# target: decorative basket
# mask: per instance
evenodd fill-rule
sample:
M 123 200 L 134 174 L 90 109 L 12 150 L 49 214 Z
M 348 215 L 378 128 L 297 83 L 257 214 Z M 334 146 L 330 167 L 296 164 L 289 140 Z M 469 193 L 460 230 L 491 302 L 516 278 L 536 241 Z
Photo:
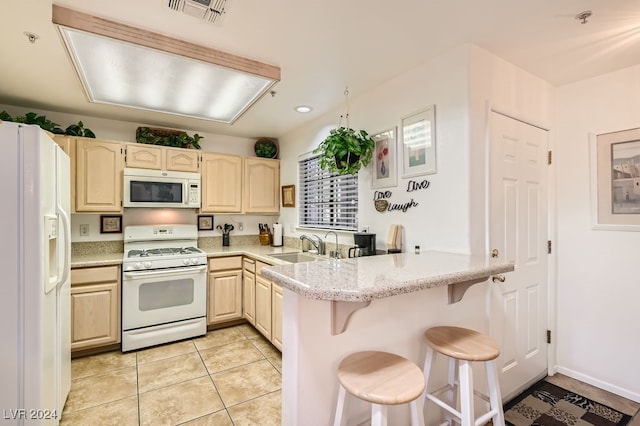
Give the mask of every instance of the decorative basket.
M 277 140 L 269 138 L 258 138 L 254 145 L 254 151 L 258 157 L 267 158 L 277 158 L 278 152 L 278 144 Z
M 149 132 L 155 136 L 160 137 L 177 136 L 184 132 L 179 130 L 162 128 L 147 128 Z M 140 143 L 139 138 L 142 128 L 141 126 L 136 129 L 136 141 Z
M 269 245 L 271 241 L 270 240 L 270 235 L 268 232 L 264 231 L 259 233 L 259 240 L 261 245 Z

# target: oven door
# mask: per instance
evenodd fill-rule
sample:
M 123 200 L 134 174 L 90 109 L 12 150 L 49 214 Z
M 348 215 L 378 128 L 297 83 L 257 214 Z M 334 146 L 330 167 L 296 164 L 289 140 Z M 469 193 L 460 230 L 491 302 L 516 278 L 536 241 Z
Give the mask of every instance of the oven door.
M 168 323 L 176 321 L 206 316 L 206 265 L 199 266 L 141 271 L 123 272 L 122 316 L 123 330 L 129 330 L 148 326 Z

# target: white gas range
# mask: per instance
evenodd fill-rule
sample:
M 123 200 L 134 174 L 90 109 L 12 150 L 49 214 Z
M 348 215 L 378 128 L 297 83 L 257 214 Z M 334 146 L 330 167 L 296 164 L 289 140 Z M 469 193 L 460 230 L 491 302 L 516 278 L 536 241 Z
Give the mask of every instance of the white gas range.
M 147 226 L 126 226 L 124 233 L 124 248 L 122 290 L 122 352 L 206 334 L 206 287 L 207 259 L 206 254 L 197 248 L 197 227 L 193 225 L 151 225 Z

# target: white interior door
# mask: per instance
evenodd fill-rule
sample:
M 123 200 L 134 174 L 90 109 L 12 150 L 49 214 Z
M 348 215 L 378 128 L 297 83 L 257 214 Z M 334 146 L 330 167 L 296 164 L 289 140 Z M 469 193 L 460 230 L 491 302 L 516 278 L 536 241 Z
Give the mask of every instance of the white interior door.
M 548 225 L 547 204 L 547 169 L 548 135 L 547 131 L 492 111 L 490 125 L 490 250 L 497 250 L 497 258 L 515 263 L 515 272 L 505 274 L 506 280 L 502 283 L 493 283 L 491 289 L 490 314 L 490 334 L 500 343 L 501 353 L 499 360 L 501 389 L 504 399 L 512 397 L 547 373 L 547 235 Z

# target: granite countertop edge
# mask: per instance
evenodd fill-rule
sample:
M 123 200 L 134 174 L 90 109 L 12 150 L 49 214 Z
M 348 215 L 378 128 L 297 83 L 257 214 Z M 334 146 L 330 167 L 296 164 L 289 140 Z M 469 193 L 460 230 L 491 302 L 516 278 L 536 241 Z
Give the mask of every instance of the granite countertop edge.
M 308 299 L 330 301 L 355 302 L 363 302 L 449 285 L 488 280 L 490 276 L 513 271 L 515 266 L 511 263 L 497 263 L 483 267 L 476 267 L 469 270 L 437 275 L 427 275 L 423 277 L 401 281 L 391 281 L 384 285 L 358 289 L 351 285 L 327 288 L 311 286 L 288 274 L 276 268 L 266 268 L 262 270 L 262 276 Z M 347 282 L 352 284 L 358 279 L 346 276 Z

